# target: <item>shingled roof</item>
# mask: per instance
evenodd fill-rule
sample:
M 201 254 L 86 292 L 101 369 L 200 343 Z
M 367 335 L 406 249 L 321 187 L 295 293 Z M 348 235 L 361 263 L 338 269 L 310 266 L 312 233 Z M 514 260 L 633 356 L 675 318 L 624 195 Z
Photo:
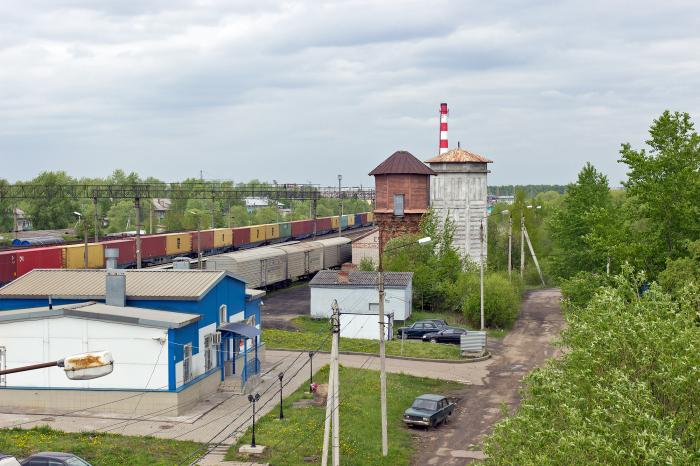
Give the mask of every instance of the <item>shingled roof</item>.
M 426 163 L 473 163 L 471 162 L 480 163 L 492 163 L 493 161 L 485 157 L 462 149 L 458 147 L 449 151 L 427 160 Z
M 414 156 L 407 151 L 397 151 L 379 165 L 369 173 L 369 176 L 395 174 L 409 174 L 432 175 L 437 175 L 434 171 L 428 167 Z

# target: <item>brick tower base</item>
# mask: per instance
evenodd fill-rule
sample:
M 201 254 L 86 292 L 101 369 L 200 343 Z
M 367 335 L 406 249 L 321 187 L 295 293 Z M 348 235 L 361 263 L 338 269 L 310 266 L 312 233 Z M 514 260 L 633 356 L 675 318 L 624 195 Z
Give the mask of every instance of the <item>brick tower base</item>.
M 386 245 L 391 239 L 407 234 L 416 234 L 420 232 L 420 223 L 424 214 L 406 214 L 402 217 L 398 217 L 390 213 L 377 213 L 375 210 L 375 221 L 378 226 L 380 233 L 381 248 L 383 251 Z

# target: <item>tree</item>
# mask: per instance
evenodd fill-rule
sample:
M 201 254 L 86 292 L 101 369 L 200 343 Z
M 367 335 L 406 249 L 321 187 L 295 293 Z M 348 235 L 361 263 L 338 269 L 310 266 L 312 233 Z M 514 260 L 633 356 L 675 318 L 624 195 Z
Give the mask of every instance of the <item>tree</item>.
M 136 227 L 134 201 L 126 199 L 117 202 L 109 209 L 107 216 L 109 224 L 108 228 L 108 232 L 113 233 L 136 230 Z
M 75 219 L 74 212 L 79 209 L 79 205 L 77 201 L 65 195 L 59 194 L 55 194 L 45 199 L 33 199 L 29 201 L 28 213 L 35 229 L 62 229 L 74 223 Z M 42 173 L 28 183 L 33 184 L 40 184 L 48 187 L 73 184 L 75 180 L 62 171 L 52 172 L 42 172 Z
M 653 122 L 649 131 L 651 137 L 646 142 L 650 149 L 633 150 L 629 143 L 623 144 L 620 151 L 621 157 L 619 161 L 625 163 L 629 167 L 627 181 L 623 183 L 627 190 L 628 195 L 636 199 L 638 208 L 638 217 L 646 219 L 649 225 L 644 240 L 654 245 L 652 253 L 662 260 L 654 261 L 662 267 L 665 257 L 676 258 L 686 254 L 686 243 L 700 237 L 700 143 L 700 139 L 688 114 L 684 113 L 666 111 Z

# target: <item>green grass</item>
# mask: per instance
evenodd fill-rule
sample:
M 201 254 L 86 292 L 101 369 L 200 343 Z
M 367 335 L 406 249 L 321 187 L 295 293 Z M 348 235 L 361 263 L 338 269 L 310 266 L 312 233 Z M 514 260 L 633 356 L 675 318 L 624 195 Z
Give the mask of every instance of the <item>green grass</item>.
M 329 323 L 327 319 L 314 319 L 304 316 L 293 319 L 294 324 L 299 327 L 301 331 L 289 331 L 273 329 L 263 329 L 263 339 L 268 349 L 290 349 L 317 350 L 323 341 L 320 351 L 330 351 L 331 338 L 324 338 L 330 334 Z M 403 344 L 403 352 L 401 340 L 386 341 L 386 355 L 391 356 L 401 356 L 436 359 L 457 360 L 461 359 L 458 345 L 450 344 L 432 344 L 417 340 L 406 340 Z M 379 341 L 372 340 L 341 338 L 340 345 L 340 351 L 346 351 L 368 353 L 379 353 Z
M 381 442 L 379 392 L 379 373 L 375 371 L 340 367 L 340 392 L 341 462 L 346 465 L 408 465 L 414 449 L 411 430 L 403 426 L 402 413 L 412 402 L 415 397 L 424 393 L 442 393 L 462 387 L 458 383 L 398 374 L 387 374 L 389 455 L 385 458 L 381 456 Z M 256 424 L 256 443 L 268 446 L 269 452 L 260 462 L 268 462 L 276 466 L 320 464 L 325 414 L 325 406 L 308 406 L 292 408 L 292 402 L 304 398 L 303 387 L 285 399 L 283 404 L 285 417 L 282 421 L 278 420 L 279 405 Z M 232 446 L 226 456 L 226 460 L 246 460 L 237 454 L 240 445 L 251 443 L 250 428 L 236 445 Z M 316 381 L 327 380 L 328 370 L 327 365 L 315 377 Z
M 159 465 L 168 466 L 181 463 L 196 449 L 202 444 L 188 441 L 179 441 L 149 437 L 126 436 L 94 432 L 70 433 L 54 430 L 45 425 L 29 429 L 0 429 L 0 452 L 22 458 L 43 451 L 55 451 L 70 452 L 83 458 L 94 465 L 105 466 L 138 465 Z

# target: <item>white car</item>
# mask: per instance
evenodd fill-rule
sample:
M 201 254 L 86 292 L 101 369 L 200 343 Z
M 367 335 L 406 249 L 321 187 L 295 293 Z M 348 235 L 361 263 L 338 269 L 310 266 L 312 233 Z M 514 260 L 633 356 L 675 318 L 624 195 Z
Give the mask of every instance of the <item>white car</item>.
M 21 463 L 13 456 L 5 455 L 1 453 L 0 454 L 0 466 L 21 466 Z

